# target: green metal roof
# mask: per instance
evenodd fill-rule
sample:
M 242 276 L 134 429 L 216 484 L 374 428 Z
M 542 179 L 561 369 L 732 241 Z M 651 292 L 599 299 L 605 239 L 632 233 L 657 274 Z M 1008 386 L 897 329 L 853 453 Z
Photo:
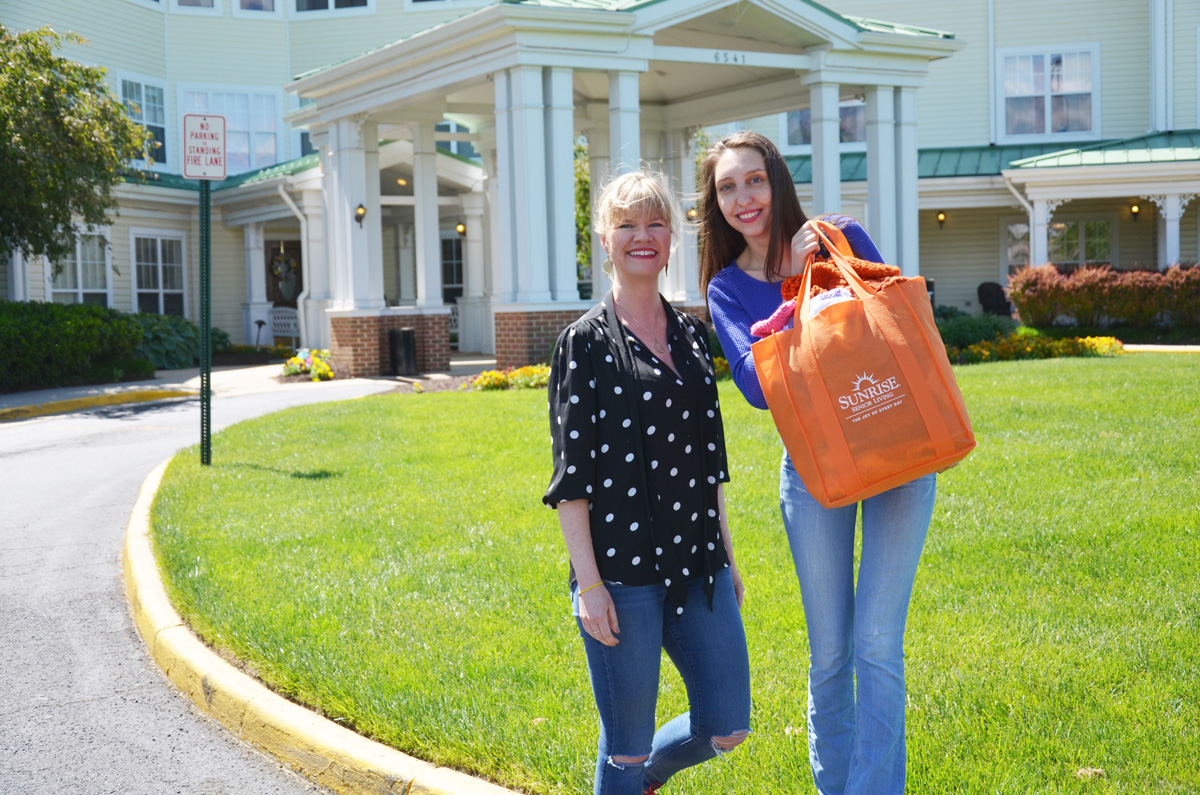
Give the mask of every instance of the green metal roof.
M 1010 163 L 1013 168 L 1044 168 L 1139 164 L 1173 162 L 1187 162 L 1200 160 L 1200 130 L 1183 130 L 1171 132 L 1153 133 L 1129 139 L 1108 141 L 1074 149 L 1060 150 L 1053 153 L 1027 157 Z
M 185 179 L 179 175 L 149 170 L 131 168 L 123 171 L 121 177 L 124 182 L 134 184 L 143 184 L 158 187 L 199 191 L 199 181 Z
M 320 161 L 320 156 L 316 152 L 305 156 L 289 161 L 253 171 L 247 172 L 230 177 L 215 185 L 214 189 L 219 190 L 245 184 L 268 180 L 276 177 L 293 175 L 317 167 Z
M 1062 152 L 1062 144 L 1044 145 L 957 147 L 921 149 L 918 154 L 918 178 L 990 176 L 998 175 L 1016 161 L 1052 152 Z M 866 152 L 850 152 L 841 154 L 841 181 L 858 181 L 866 179 Z M 785 157 L 795 182 L 803 185 L 812 181 L 811 155 L 791 155 Z

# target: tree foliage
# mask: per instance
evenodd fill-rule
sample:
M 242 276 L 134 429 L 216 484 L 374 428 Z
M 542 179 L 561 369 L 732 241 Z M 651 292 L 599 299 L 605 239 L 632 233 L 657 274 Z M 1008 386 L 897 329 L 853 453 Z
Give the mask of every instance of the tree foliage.
M 59 261 L 73 255 L 78 225 L 102 225 L 117 203 L 112 192 L 128 162 L 136 158 L 148 159 L 153 138 L 144 127 L 131 119 L 105 82 L 103 68 L 84 65 L 54 54 L 64 43 L 83 44 L 84 40 L 76 34 L 61 35 L 48 28 L 14 34 L 0 25 L 0 186 L 0 257 L 15 251 Z

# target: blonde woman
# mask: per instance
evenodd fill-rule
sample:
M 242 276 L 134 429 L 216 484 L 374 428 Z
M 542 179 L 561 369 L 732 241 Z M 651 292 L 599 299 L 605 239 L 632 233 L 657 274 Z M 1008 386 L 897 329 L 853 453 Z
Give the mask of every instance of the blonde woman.
M 748 734 L 750 705 L 747 649 L 740 613 L 743 587 L 735 565 L 722 490 L 728 471 L 718 397 L 705 327 L 698 319 L 672 309 L 657 287 L 678 236 L 680 212 L 670 192 L 658 177 L 635 171 L 612 180 L 596 202 L 594 224 L 609 258 L 613 288 L 598 305 L 561 333 L 553 356 L 548 394 L 555 470 L 543 502 L 556 509 L 572 565 L 569 578 L 572 605 L 584 646 L 600 721 L 594 795 L 642 795 L 656 792 L 673 774 L 735 748 Z M 686 685 L 691 709 L 654 730 L 661 650 L 666 649 Z

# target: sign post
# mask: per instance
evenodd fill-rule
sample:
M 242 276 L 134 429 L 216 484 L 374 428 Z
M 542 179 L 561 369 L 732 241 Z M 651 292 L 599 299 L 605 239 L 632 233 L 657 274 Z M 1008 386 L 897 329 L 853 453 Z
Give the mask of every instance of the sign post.
M 183 177 L 200 181 L 200 305 L 201 445 L 201 463 L 205 466 L 211 465 L 211 398 L 211 209 L 210 182 L 226 178 L 225 117 L 199 114 L 184 115 Z

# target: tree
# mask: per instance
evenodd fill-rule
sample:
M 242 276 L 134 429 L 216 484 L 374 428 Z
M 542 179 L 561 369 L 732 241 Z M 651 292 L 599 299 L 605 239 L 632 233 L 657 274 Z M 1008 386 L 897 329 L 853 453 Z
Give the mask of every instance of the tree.
M 148 130 L 131 119 L 104 81 L 105 69 L 81 64 L 54 54 L 63 43 L 82 44 L 86 42 L 76 34 L 59 35 L 49 28 L 13 34 L 0 25 L 0 257 L 15 251 L 59 261 L 73 255 L 78 225 L 103 225 L 118 203 L 111 193 L 131 159 L 148 159 L 154 141 Z

